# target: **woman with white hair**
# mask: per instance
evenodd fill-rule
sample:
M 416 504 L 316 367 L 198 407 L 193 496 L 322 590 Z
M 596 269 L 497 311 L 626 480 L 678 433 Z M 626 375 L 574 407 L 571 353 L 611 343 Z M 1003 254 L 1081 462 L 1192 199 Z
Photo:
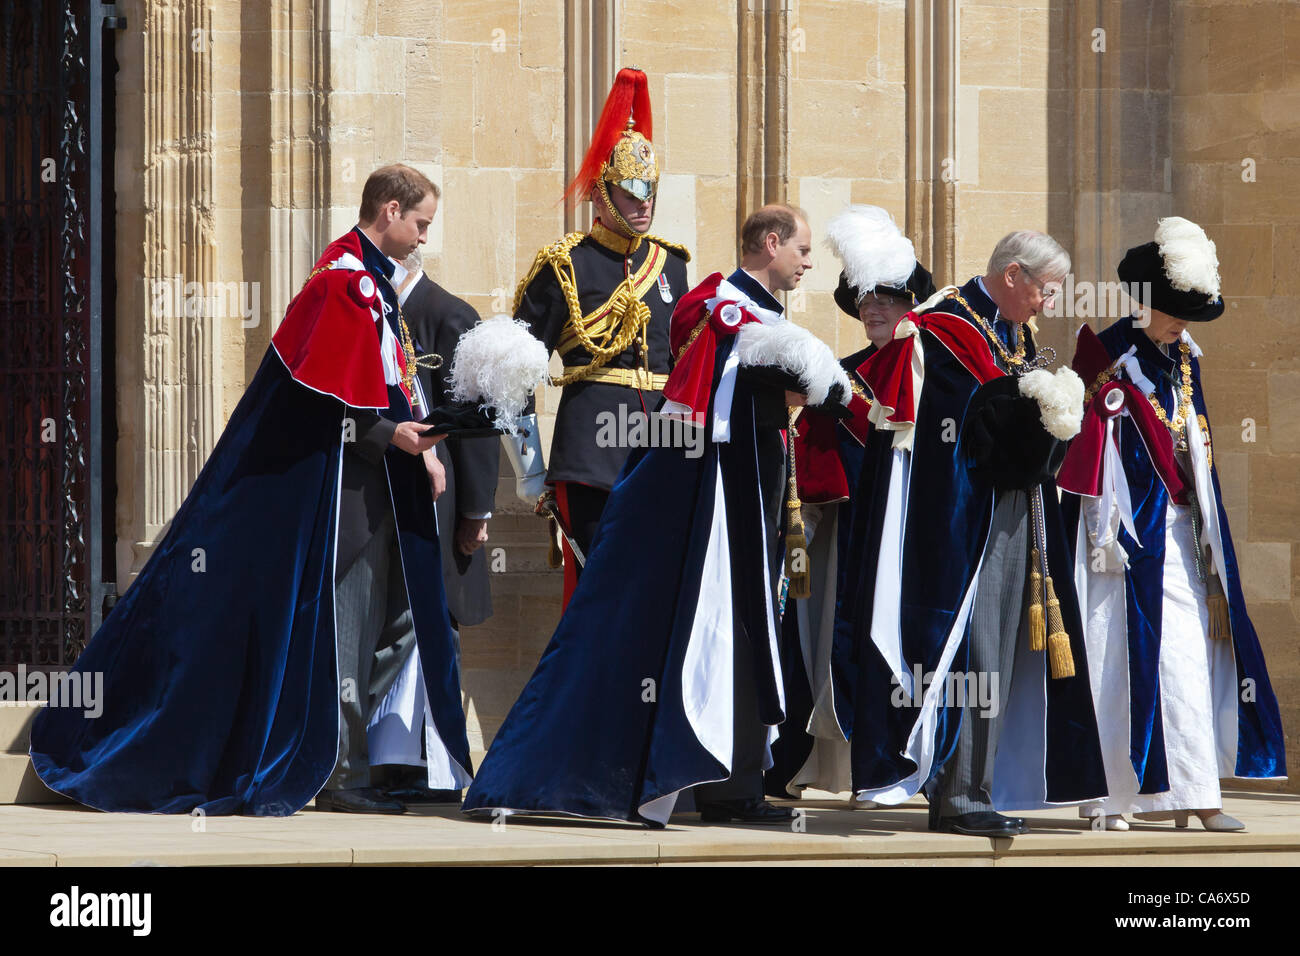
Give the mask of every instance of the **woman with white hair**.
M 1141 820 L 1169 820 L 1184 828 L 1193 811 L 1207 830 L 1242 830 L 1245 825 L 1221 811 L 1220 777 L 1281 778 L 1286 776 L 1284 742 L 1278 709 L 1257 637 L 1246 610 L 1235 553 L 1220 492 L 1198 362 L 1201 351 L 1186 329 L 1188 324 L 1214 320 L 1224 312 L 1215 247 L 1199 226 L 1179 217 L 1161 219 L 1152 241 L 1128 250 L 1117 271 L 1140 308 L 1096 336 L 1085 326 L 1080 330 L 1074 365 L 1088 385 L 1086 418 L 1058 479 L 1068 505 L 1077 516 L 1076 585 L 1085 614 L 1091 680 L 1102 741 L 1109 797 L 1087 809 L 1113 829 L 1128 829 L 1122 814 L 1132 811 Z

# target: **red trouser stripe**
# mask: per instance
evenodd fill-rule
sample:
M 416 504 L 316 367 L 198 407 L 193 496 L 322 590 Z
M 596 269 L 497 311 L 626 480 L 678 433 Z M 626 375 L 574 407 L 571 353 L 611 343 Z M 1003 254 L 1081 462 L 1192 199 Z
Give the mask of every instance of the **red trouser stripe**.
M 562 602 L 562 613 L 567 607 L 575 590 L 578 576 L 577 560 L 567 538 L 562 533 L 561 538 L 564 568 L 564 584 Z M 572 529 L 572 521 L 568 499 L 568 482 L 556 482 L 554 486 L 556 501 L 561 519 L 565 527 Z

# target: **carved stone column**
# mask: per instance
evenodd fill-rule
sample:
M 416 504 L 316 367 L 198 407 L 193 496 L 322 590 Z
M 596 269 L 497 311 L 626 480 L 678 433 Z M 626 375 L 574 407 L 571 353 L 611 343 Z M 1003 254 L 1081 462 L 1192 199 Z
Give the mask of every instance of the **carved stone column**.
M 764 204 L 786 201 L 789 176 L 788 78 L 790 70 L 790 0 L 738 0 L 739 44 L 737 87 L 739 101 L 737 112 L 737 235 L 748 213 Z
M 121 108 L 118 117 L 119 175 L 135 179 L 119 190 L 119 204 L 135 193 L 142 209 L 137 247 L 125 246 L 118 256 L 118 415 L 123 439 L 119 451 L 119 556 L 118 566 L 124 579 L 138 572 L 208 456 L 222 425 L 221 403 L 222 369 L 205 303 L 213 272 L 211 53 L 212 0 L 181 0 L 172 4 L 147 0 L 124 8 L 140 57 L 123 57 L 118 83 Z
M 618 68 L 618 5 L 600 0 L 565 0 L 565 184 L 576 175 L 589 144 L 591 136 Z M 585 230 L 590 227 L 592 212 L 590 204 L 580 203 L 576 209 L 565 209 L 565 231 Z
M 119 5 L 130 24 L 120 54 L 118 85 L 118 338 L 118 584 L 122 588 L 140 571 L 210 454 L 236 401 L 264 355 L 272 330 L 329 237 L 332 165 L 329 153 L 329 52 L 333 34 L 330 0 L 279 0 L 259 5 L 222 0 L 129 0 Z M 336 24 L 340 33 L 374 27 L 348 22 Z M 229 307 L 237 301 L 257 309 L 248 317 Z
M 913 240 L 921 262 L 945 282 L 955 281 L 957 92 L 959 79 L 957 0 L 919 0 L 906 6 L 906 103 L 907 107 L 906 156 L 906 234 Z

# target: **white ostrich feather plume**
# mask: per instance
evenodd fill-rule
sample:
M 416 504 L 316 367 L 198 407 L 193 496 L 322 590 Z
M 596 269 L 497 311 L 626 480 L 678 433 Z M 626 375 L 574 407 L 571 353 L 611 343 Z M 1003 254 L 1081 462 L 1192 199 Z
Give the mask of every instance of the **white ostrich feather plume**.
M 1216 246 L 1199 225 L 1180 217 L 1167 217 L 1159 220 L 1154 237 L 1164 261 L 1165 273 L 1174 289 L 1185 292 L 1192 291 L 1204 293 L 1212 301 L 1220 295 L 1220 283 Z
M 828 222 L 826 243 L 841 260 L 847 280 L 861 294 L 871 291 L 878 284 L 897 286 L 904 285 L 916 267 L 915 249 L 911 240 L 904 236 L 888 212 L 880 207 L 867 205 L 852 205 Z
M 1054 374 L 1042 369 L 1035 369 L 1021 376 L 1018 383 L 1020 394 L 1038 401 L 1040 411 L 1040 418 L 1045 429 L 1058 440 L 1067 441 L 1077 435 L 1080 429 L 1083 412 L 1084 386 L 1079 376 L 1070 367 L 1060 367 Z
M 530 333 L 527 325 L 502 314 L 482 321 L 459 337 L 452 362 L 450 376 L 452 399 L 463 402 L 474 402 L 492 413 L 495 425 L 511 434 L 515 434 L 515 424 L 535 389 L 547 379 L 548 354 L 544 345 Z
M 779 368 L 795 376 L 803 383 L 809 406 L 825 403 L 833 384 L 840 383 L 842 390 L 843 401 L 846 405 L 852 393 L 849 379 L 829 347 L 809 331 L 787 320 L 771 323 L 750 322 L 743 325 L 737 334 L 736 351 L 741 365 L 752 367 L 766 366 Z

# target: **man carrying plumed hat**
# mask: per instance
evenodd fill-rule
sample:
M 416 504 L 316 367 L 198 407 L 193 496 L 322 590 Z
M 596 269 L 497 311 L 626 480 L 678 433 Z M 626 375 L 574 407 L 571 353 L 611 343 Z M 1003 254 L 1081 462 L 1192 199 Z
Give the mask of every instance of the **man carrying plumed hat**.
M 1182 828 L 1194 812 L 1206 830 L 1241 830 L 1245 825 L 1221 812 L 1220 777 L 1279 779 L 1286 776 L 1284 739 L 1279 714 L 1257 636 L 1246 610 L 1236 556 L 1222 500 L 1200 374 L 1200 351 L 1187 326 L 1218 319 L 1224 311 L 1215 245 L 1198 225 L 1178 216 L 1159 220 L 1153 240 L 1128 250 L 1117 270 L 1138 307 L 1097 336 L 1086 325 L 1080 328 L 1073 365 L 1087 385 L 1087 412 L 1058 479 L 1076 531 L 1076 586 L 1087 625 L 1086 644 L 1110 796 L 1087 809 L 1110 829 L 1128 829 L 1122 815 L 1131 811 L 1144 820 L 1173 820 Z
M 749 215 L 741 229 L 741 263 L 728 277 L 716 271 L 684 295 L 674 313 L 670 337 L 677 361 L 665 389 L 661 414 L 693 430 L 694 440 L 634 449 L 611 493 L 582 578 L 535 671 L 497 733 L 462 809 L 480 816 L 559 813 L 664 826 L 689 788 L 702 821 L 788 826 L 794 813 L 762 799 L 769 746 L 785 716 L 778 636 L 783 537 L 795 526 L 785 431 L 794 406 L 824 406 L 829 414 L 845 408 L 851 385 L 829 347 L 786 317 L 777 293 L 794 290 L 811 263 L 811 229 L 802 211 L 769 204 Z
M 422 688 L 418 707 L 426 716 L 424 789 L 461 789 L 472 774 L 454 638 L 442 581 L 435 502 L 443 475 L 432 450 L 465 413 L 502 404 L 494 390 L 470 388 L 446 406 L 424 393 L 416 368 L 438 363 L 453 356 L 418 355 L 393 282 L 397 263 L 424 242 L 438 205 L 439 188 L 416 169 L 394 164 L 375 169 L 363 187 L 357 226 L 328 244 L 273 335 L 267 352 L 194 485 L 140 574 L 75 663 L 77 672 L 104 674 L 105 706 L 99 715 L 60 707 L 43 707 L 32 728 L 33 767 L 49 788 L 97 809 L 124 812 L 289 815 L 315 798 L 316 810 L 403 814 L 405 805 L 372 787 L 366 730 L 372 700 L 381 697 L 418 647 Z M 526 331 L 507 320 L 461 338 L 496 340 L 496 360 L 459 363 L 483 372 L 532 350 L 531 373 L 504 376 L 517 413 L 545 373 L 545 352 Z

